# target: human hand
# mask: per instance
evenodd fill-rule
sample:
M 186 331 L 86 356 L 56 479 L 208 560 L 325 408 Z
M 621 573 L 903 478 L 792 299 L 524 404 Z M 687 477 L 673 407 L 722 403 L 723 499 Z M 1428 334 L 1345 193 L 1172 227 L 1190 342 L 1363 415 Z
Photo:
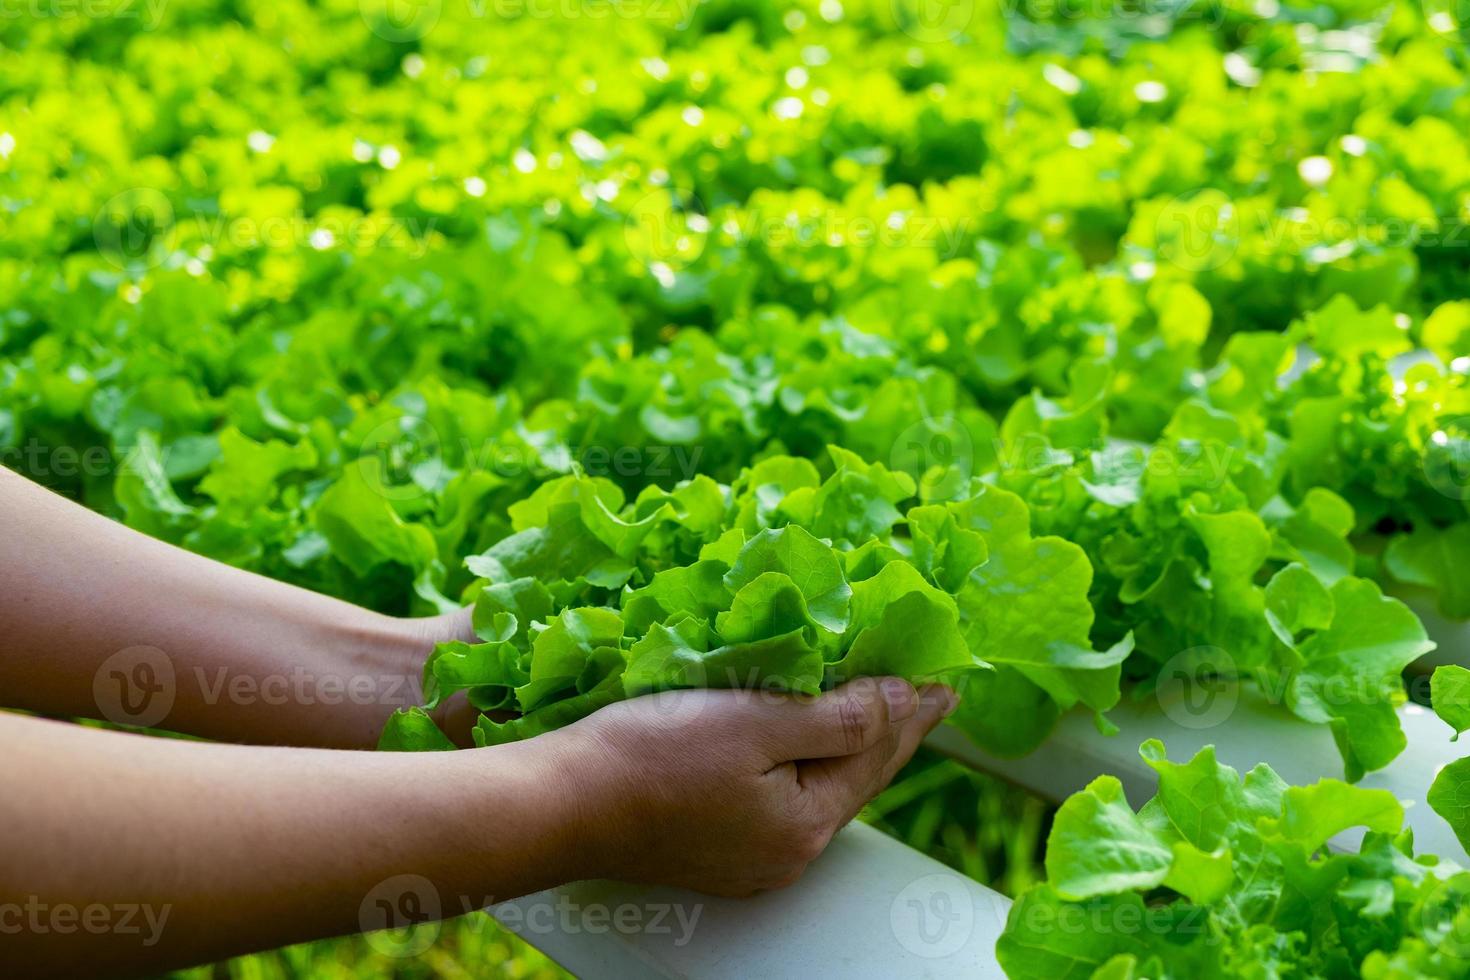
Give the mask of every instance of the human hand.
M 956 696 L 949 688 L 934 684 L 918 690 L 899 678 L 862 678 L 814 699 L 747 691 L 691 690 L 648 696 L 614 704 L 570 727 L 533 740 L 554 754 L 557 775 L 569 797 L 569 809 L 578 815 L 574 842 L 585 876 L 684 886 L 712 894 L 740 896 L 793 884 L 830 841 L 911 757 L 922 739 L 956 706 Z
M 451 612 L 430 617 L 396 620 L 398 632 L 407 638 L 402 653 L 404 668 L 412 682 L 407 689 L 411 696 L 408 703 L 394 705 L 400 709 L 424 703 L 422 680 L 425 664 L 438 644 L 458 641 L 472 644 L 480 642 L 472 626 L 472 607 L 464 607 Z M 430 714 L 440 729 L 461 749 L 474 746 L 472 732 L 481 713 L 469 703 L 466 692 L 460 691 L 444 699 Z

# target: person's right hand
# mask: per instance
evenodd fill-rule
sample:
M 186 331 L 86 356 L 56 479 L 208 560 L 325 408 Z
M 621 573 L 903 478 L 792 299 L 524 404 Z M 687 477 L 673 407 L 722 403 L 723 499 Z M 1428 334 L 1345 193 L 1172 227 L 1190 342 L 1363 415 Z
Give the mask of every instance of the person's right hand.
M 555 742 L 558 775 L 578 816 L 575 847 L 588 876 L 689 887 L 710 894 L 741 896 L 794 883 L 831 840 L 911 757 L 921 740 L 953 709 L 957 697 L 949 688 L 933 684 L 917 691 L 901 678 L 862 678 L 814 699 L 745 691 L 689 690 L 642 697 L 612 705 L 565 729 L 542 737 Z

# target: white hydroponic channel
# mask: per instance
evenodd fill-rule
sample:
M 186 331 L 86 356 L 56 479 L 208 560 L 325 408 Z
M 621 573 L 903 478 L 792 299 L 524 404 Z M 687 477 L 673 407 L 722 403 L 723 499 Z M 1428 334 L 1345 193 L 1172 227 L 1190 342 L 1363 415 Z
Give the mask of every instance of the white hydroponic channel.
M 677 889 L 587 881 L 521 898 L 490 910 L 507 926 L 578 976 L 605 978 L 771 978 L 788 976 L 862 978 L 1000 978 L 993 951 L 1011 901 L 865 825 L 846 828 L 795 887 L 745 900 L 717 899 Z M 1341 759 L 1327 727 L 1301 721 L 1259 695 L 1243 689 L 1185 706 L 1161 698 L 1125 699 L 1107 716 L 1121 729 L 1116 736 L 1102 737 L 1085 711 L 1065 716 L 1045 745 L 1021 759 L 1002 759 L 980 751 L 958 731 L 942 727 L 927 744 L 969 766 L 1006 778 L 1050 799 L 1061 800 L 1104 772 L 1119 777 L 1135 807 L 1154 794 L 1154 774 L 1136 752 L 1146 738 L 1161 738 L 1173 760 L 1185 759 L 1212 743 L 1221 761 L 1243 771 L 1263 761 L 1293 784 L 1342 775 Z M 1452 831 L 1423 801 L 1438 769 L 1464 754 L 1462 747 L 1449 741 L 1450 729 L 1429 711 L 1411 702 L 1399 710 L 1409 748 L 1388 767 L 1365 776 L 1360 785 L 1388 790 L 1407 803 L 1406 823 L 1413 828 L 1416 850 L 1470 865 Z M 1424 672 L 1443 662 L 1470 665 L 1470 624 L 1448 622 L 1436 614 L 1430 596 L 1405 590 L 1399 594 L 1418 614 L 1438 648 L 1414 666 Z M 1348 831 L 1329 843 L 1338 849 L 1356 849 L 1361 831 Z

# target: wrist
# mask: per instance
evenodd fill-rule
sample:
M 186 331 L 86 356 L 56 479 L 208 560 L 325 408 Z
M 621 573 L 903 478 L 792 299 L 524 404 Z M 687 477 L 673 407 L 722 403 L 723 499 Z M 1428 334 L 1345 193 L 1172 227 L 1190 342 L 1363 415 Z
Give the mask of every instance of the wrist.
M 313 638 L 302 643 L 308 649 L 315 650 L 313 674 L 318 675 L 318 683 L 347 691 L 347 698 L 330 711 L 312 710 L 305 720 L 318 730 L 316 734 L 290 740 L 296 743 L 323 747 L 370 749 L 376 746 L 384 726 L 395 711 L 423 704 L 423 666 L 436 643 L 452 638 L 447 632 L 456 625 L 446 619 L 401 619 L 350 606 L 334 614 L 319 617 L 309 626 Z
M 363 649 L 376 649 L 382 661 L 400 674 L 420 678 L 423 666 L 436 645 L 450 641 L 477 642 L 471 622 L 471 609 L 467 607 L 450 613 L 431 617 L 399 618 L 369 612 L 366 619 L 355 627 L 359 636 L 368 640 Z
M 595 805 L 583 792 L 588 767 L 563 743 L 547 735 L 522 742 L 435 755 L 434 761 L 447 764 L 452 792 L 469 795 L 469 806 L 457 810 L 472 817 L 448 836 L 456 842 L 453 851 L 471 860 L 466 870 L 479 882 L 498 882 L 509 878 L 517 883 L 514 892 L 496 891 L 493 898 L 501 900 L 579 880 L 607 877 L 612 869 L 606 858 L 606 835 L 597 823 L 607 815 L 595 813 Z M 466 854 L 465 842 L 474 842 Z
M 399 671 L 410 679 L 404 688 L 409 700 L 394 707 L 403 708 L 422 705 L 425 701 L 423 680 L 425 663 L 438 644 L 454 641 L 469 643 L 479 642 L 473 630 L 471 608 L 465 607 L 446 614 L 432 617 L 393 620 L 399 636 Z M 469 704 L 466 694 L 460 692 L 445 699 L 430 712 L 430 716 L 442 731 L 461 748 L 473 747 L 472 731 L 480 713 Z
M 437 644 L 455 641 L 476 642 L 470 619 L 471 610 L 466 608 L 444 615 L 420 618 L 397 618 L 366 611 L 352 622 L 338 629 L 334 642 L 357 672 L 372 672 L 376 680 L 377 699 L 382 711 L 380 727 L 394 711 L 424 704 L 423 676 L 425 664 Z M 445 727 L 449 705 L 444 704 L 434 713 L 436 722 Z
M 392 620 L 405 645 L 419 651 L 418 656 L 420 662 L 436 644 L 453 641 L 472 643 L 479 642 L 472 625 L 472 607 L 466 606 L 451 612 L 429 617 L 400 618 Z
M 617 877 L 621 866 L 618 860 L 633 841 L 623 830 L 628 822 L 624 816 L 630 804 L 626 780 L 621 778 L 621 762 L 602 740 L 574 726 L 517 743 L 531 758 L 545 793 L 549 812 L 555 814 L 554 845 L 561 859 L 566 881 Z

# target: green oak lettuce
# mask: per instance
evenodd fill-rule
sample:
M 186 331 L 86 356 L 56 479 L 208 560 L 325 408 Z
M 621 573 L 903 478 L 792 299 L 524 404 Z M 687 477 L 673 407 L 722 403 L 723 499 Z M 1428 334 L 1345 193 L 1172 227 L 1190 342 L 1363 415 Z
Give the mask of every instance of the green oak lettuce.
M 917 488 L 912 478 L 833 446 L 826 478 L 799 457 L 769 457 L 725 487 L 701 477 L 667 491 L 650 488 L 629 502 L 610 481 L 577 473 L 549 482 L 512 511 L 512 532 L 467 563 L 480 577 L 470 588 L 479 643 L 438 646 L 424 670 L 429 709 L 461 689 L 483 713 L 475 739 L 495 744 L 567 724 L 620 697 L 691 687 L 765 689 L 813 695 L 856 677 L 894 674 L 918 682 L 941 680 L 961 686 L 972 708 L 954 721 L 983 744 L 1003 747 L 990 733 L 997 719 L 1037 729 L 1023 704 L 988 697 L 982 676 L 1003 671 L 1042 691 L 1056 713 L 1080 704 L 1102 713 L 1119 700 L 1120 664 L 1132 647 L 1127 640 L 1104 652 L 1091 649 L 1090 567 L 1082 550 L 1065 541 L 1031 536 L 1025 505 L 1006 490 L 975 482 L 963 500 L 910 505 Z M 426 714 L 408 711 L 395 716 L 383 738 L 385 748 L 443 747 L 423 736 Z M 502 710 L 520 715 L 508 722 L 491 716 Z
M 1438 772 L 1427 794 L 1427 802 L 1434 811 L 1449 824 L 1460 843 L 1470 849 L 1470 758 L 1461 758 L 1447 765 Z M 1431 679 L 1431 700 L 1436 714 L 1453 729 L 1453 741 L 1470 728 L 1470 670 L 1456 665 L 1442 665 L 1435 669 Z
M 1112 776 L 1102 776 L 1063 803 L 1053 822 L 1045 856 L 1047 880 L 1019 896 L 995 949 L 1001 965 L 1013 980 L 1058 978 L 1226 978 L 1270 976 L 1457 977 L 1470 976 L 1470 911 L 1466 911 L 1470 872 L 1430 856 L 1415 856 L 1400 803 L 1389 793 L 1326 779 L 1308 786 L 1289 786 L 1264 764 L 1243 775 L 1217 762 L 1211 746 L 1184 763 L 1168 760 L 1161 742 L 1148 741 L 1140 753 L 1159 778 L 1157 794 L 1135 811 Z M 1367 831 L 1358 850 L 1337 851 L 1326 846 L 1335 835 L 1355 827 Z

